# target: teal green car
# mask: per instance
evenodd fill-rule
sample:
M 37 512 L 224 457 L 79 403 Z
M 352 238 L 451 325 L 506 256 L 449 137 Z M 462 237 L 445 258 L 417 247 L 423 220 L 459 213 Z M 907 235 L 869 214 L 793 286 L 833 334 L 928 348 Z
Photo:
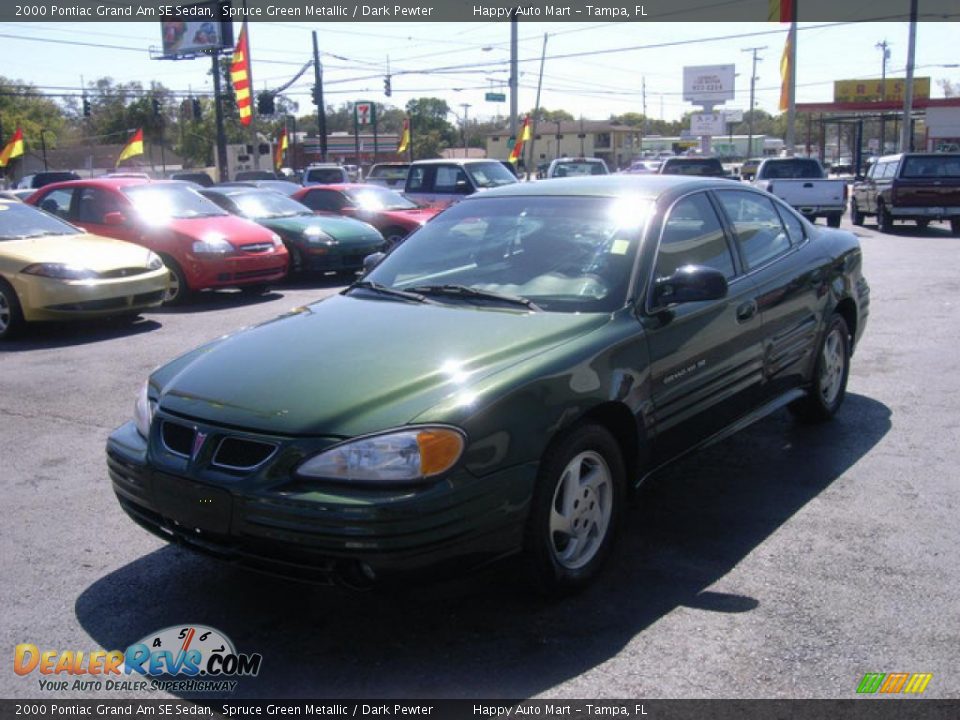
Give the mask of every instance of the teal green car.
M 164 539 L 262 570 L 308 580 L 338 579 L 354 585 L 451 566 L 461 568 L 521 552 L 538 587 L 553 594 L 581 587 L 598 572 L 613 543 L 628 493 L 659 467 L 787 405 L 803 420 L 829 420 L 842 406 L 852 352 L 865 327 L 870 302 L 857 238 L 848 232 L 813 226 L 774 196 L 727 181 L 673 176 L 610 176 L 517 184 L 476 194 L 443 211 L 340 294 L 192 350 L 155 371 L 142 386 L 132 420 L 112 433 L 106 446 L 109 472 L 120 505 L 136 522 Z
M 378 230 L 368 223 L 345 217 L 316 215 L 311 209 L 284 194 L 264 189 L 227 185 L 210 187 L 199 192 L 228 212 L 252 220 L 278 234 L 282 239 L 290 255 L 290 269 L 292 273 L 334 271 L 351 275 L 361 269 L 365 257 L 384 248 L 384 238 Z

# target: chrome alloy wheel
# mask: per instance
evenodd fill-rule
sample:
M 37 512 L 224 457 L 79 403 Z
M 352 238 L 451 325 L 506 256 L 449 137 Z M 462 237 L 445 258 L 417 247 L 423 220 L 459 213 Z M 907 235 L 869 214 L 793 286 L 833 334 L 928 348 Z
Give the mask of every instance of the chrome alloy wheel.
M 170 270 L 169 273 L 169 283 L 167 291 L 164 297 L 164 303 L 171 303 L 177 299 L 181 290 L 179 277 L 177 272 Z
M 820 361 L 820 372 L 819 381 L 821 397 L 826 406 L 832 406 L 836 401 L 842 387 L 846 361 L 845 352 L 845 343 L 841 327 L 834 326 L 825 340 L 822 349 Z
M 11 323 L 12 313 L 10 303 L 3 289 L 0 289 L 0 335 L 6 332 Z
M 583 567 L 595 557 L 610 529 L 613 505 L 613 484 L 610 470 L 602 456 L 595 452 L 588 450 L 577 455 L 567 464 L 554 491 L 549 520 L 550 548 L 558 564 L 567 569 L 573 570 Z

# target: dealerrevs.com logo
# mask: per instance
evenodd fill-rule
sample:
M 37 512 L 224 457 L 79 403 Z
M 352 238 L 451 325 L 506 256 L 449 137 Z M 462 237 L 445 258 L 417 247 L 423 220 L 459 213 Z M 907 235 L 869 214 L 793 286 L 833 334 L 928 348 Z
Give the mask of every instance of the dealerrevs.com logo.
M 150 689 L 172 691 L 234 691 L 239 677 L 255 677 L 260 671 L 263 656 L 258 653 L 238 653 L 230 639 L 217 629 L 201 625 L 183 625 L 168 627 L 145 637 L 127 647 L 125 651 L 84 651 L 40 649 L 36 644 L 24 643 L 15 646 L 14 669 L 17 675 L 27 676 L 37 673 L 40 691 L 114 690 L 141 692 Z

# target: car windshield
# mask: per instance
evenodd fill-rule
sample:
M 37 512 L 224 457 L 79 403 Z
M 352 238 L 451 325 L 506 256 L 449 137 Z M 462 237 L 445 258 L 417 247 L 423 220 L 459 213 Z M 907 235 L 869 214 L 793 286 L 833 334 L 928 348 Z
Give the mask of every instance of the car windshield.
M 477 188 L 485 189 L 519 182 L 517 178 L 501 164 L 496 162 L 491 162 L 487 163 L 477 163 L 467 164 L 463 167 L 467 173 L 472 179 Z
M 598 162 L 582 161 L 568 161 L 557 163 L 554 168 L 554 175 L 558 177 L 571 176 L 598 175 L 607 174 L 602 164 Z
M 909 157 L 905 159 L 901 178 L 955 177 L 960 177 L 960 157 L 954 156 L 919 156 L 917 157 Z
M 653 203 L 641 198 L 556 197 L 526 197 L 480 198 L 452 206 L 410 237 L 386 257 L 365 279 L 383 287 L 419 293 L 439 302 L 478 303 L 488 302 L 470 291 L 526 299 L 547 312 L 611 312 L 625 304 L 630 275 L 644 225 Z
M 365 210 L 405 210 L 419 208 L 417 204 L 404 197 L 397 192 L 387 189 L 372 186 L 348 190 L 344 192 L 354 204 Z
M 211 201 L 202 196 L 197 192 L 183 185 L 144 184 L 126 187 L 121 190 L 130 200 L 138 214 L 149 223 L 161 223 L 171 219 L 184 219 L 214 216 L 221 216 L 229 214 Z
M 50 235 L 67 235 L 78 234 L 82 231 L 71 225 L 31 206 L 17 202 L 0 202 L 0 240 L 10 240 L 45 236 Z
M 235 202 L 245 217 L 256 219 L 264 219 L 290 217 L 301 215 L 313 215 L 312 211 L 304 205 L 282 194 L 271 191 L 253 191 L 249 192 L 230 194 L 228 197 Z

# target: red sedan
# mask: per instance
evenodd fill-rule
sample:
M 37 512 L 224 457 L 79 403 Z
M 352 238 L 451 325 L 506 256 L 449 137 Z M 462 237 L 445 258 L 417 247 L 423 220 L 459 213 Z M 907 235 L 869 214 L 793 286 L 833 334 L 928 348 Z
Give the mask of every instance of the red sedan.
M 367 184 L 335 184 L 337 185 L 307 186 L 294 193 L 292 197 L 318 213 L 340 214 L 364 221 L 376 227 L 384 237 L 388 249 L 399 243 L 410 233 L 417 229 L 439 212 L 440 208 L 422 207 L 393 190 Z
M 28 198 L 27 202 L 93 233 L 140 244 L 159 254 L 171 272 L 170 290 L 164 300 L 169 304 L 182 303 L 192 291 L 211 288 L 232 287 L 261 290 L 268 284 L 284 278 L 288 265 L 288 253 L 279 236 L 257 224 L 231 215 L 184 184 L 131 178 L 102 178 L 56 183 L 45 186 Z

